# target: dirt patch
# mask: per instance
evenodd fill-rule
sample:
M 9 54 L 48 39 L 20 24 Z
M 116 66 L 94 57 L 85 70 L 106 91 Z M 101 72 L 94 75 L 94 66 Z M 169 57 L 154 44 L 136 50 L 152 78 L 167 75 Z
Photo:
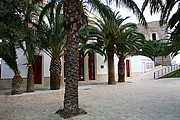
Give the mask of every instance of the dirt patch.
M 75 113 L 69 112 L 71 111 L 67 112 L 63 109 L 58 110 L 56 113 L 57 114 L 58 114 L 63 118 L 65 119 L 70 118 L 74 116 L 77 116 L 87 114 L 87 112 L 81 108 L 79 108 Z

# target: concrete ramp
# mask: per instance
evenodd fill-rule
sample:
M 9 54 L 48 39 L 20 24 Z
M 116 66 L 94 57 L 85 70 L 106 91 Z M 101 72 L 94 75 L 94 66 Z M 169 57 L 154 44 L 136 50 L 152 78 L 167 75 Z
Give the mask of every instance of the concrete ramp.
M 142 75 L 138 75 L 138 76 L 131 79 L 131 80 L 135 81 L 133 80 L 139 80 L 137 81 L 141 80 L 139 81 L 146 80 L 154 80 L 154 72 L 155 72 L 162 69 L 166 68 L 168 66 L 160 66 L 162 65 L 158 66 L 151 70 L 141 74 Z

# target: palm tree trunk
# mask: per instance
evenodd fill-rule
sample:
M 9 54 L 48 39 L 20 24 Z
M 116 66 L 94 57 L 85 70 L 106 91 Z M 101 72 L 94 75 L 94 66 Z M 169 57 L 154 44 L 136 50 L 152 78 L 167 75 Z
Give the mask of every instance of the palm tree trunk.
M 125 82 L 125 64 L 123 59 L 119 58 L 118 67 L 118 82 Z
M 23 80 L 19 73 L 15 74 L 12 80 L 12 95 L 17 94 L 22 94 L 24 92 L 23 85 Z
M 155 66 L 157 66 L 156 59 L 156 57 L 154 57 L 154 62 Z
M 83 110 L 79 108 L 78 95 L 78 61 L 79 47 L 79 43 L 78 39 L 79 35 L 79 30 L 82 24 L 81 16 L 83 11 L 82 6 L 82 4 L 80 0 L 64 0 L 63 8 L 64 16 L 64 27 L 67 33 L 67 55 L 66 73 L 66 83 L 65 87 L 64 104 L 64 108 L 61 112 L 60 110 L 59 113 L 62 117 L 66 118 L 71 117 L 78 114 L 82 114 L 83 112 Z
M 114 65 L 114 50 L 112 49 L 107 49 L 107 53 L 108 63 L 108 84 L 116 84 L 115 78 Z
M 32 65 L 28 65 L 28 69 L 27 78 L 27 87 L 26 92 L 34 92 L 34 79 L 33 66 Z
M 60 81 L 61 77 L 60 79 L 61 75 L 60 77 L 61 73 L 61 63 L 60 56 L 56 56 L 58 57 L 52 57 L 50 67 L 50 89 L 52 90 L 56 90 L 60 89 Z

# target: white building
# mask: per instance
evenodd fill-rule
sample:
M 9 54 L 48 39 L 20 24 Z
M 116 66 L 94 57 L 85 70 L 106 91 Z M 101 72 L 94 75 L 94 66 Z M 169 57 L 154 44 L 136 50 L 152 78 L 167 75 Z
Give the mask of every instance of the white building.
M 84 57 L 82 56 L 84 55 L 80 55 L 79 60 L 79 79 L 82 83 L 86 82 L 99 81 L 108 81 L 107 78 L 108 69 L 107 66 L 107 62 L 108 61 L 104 62 L 104 57 L 98 54 L 94 53 L 90 53 Z M 154 62 L 149 58 L 142 56 L 134 56 L 128 58 L 124 61 L 125 63 L 125 70 L 126 80 L 133 77 L 148 71 L 154 68 Z M 35 79 L 35 87 L 49 87 L 49 80 L 50 74 L 49 70 L 50 64 L 50 58 L 46 54 L 42 52 L 38 57 L 34 65 L 35 67 L 34 75 Z M 1 68 L 0 89 L 12 88 L 11 87 L 11 80 L 13 76 L 13 73 L 3 60 L 2 59 Z M 150 25 L 152 28 L 149 29 L 151 30 L 143 30 L 142 27 L 139 27 L 139 30 L 143 32 L 145 35 L 147 39 L 154 39 L 154 34 L 157 39 L 164 37 L 165 32 L 165 29 L 163 28 L 158 27 L 158 22 L 151 22 Z M 17 50 L 18 59 L 17 60 L 21 74 L 21 75 L 24 79 L 26 79 L 27 75 L 27 70 L 26 63 L 27 63 L 26 59 L 23 55 L 23 53 L 21 50 Z M 115 64 L 114 62 L 116 76 L 115 77 L 117 81 L 118 65 L 118 59 L 116 55 L 114 57 Z M 64 71 L 65 67 L 64 66 L 66 58 L 62 57 L 63 62 L 62 63 L 62 69 L 61 73 L 62 73 L 62 84 L 65 77 Z M 155 30 L 152 26 L 157 26 Z M 25 84 L 26 84 L 26 80 L 25 80 Z

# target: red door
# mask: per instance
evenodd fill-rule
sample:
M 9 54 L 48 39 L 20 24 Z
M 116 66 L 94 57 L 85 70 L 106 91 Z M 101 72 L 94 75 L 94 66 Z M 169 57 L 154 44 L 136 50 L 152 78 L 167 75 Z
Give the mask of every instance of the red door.
M 79 51 L 79 66 L 78 71 L 79 77 L 79 81 L 84 81 L 84 57 L 83 52 Z
M 130 65 L 129 60 L 126 60 L 126 71 L 127 77 L 130 77 Z
M 42 56 L 36 56 L 36 57 L 33 68 L 34 72 L 34 83 L 37 84 L 42 84 Z
M 88 53 L 88 61 L 89 75 L 89 80 L 95 80 L 95 68 L 94 57 L 94 53 Z
M 78 64 L 79 64 L 78 69 L 78 77 L 79 77 L 78 81 L 84 81 L 84 57 L 83 52 L 79 51 L 78 59 L 79 57 Z M 66 79 L 66 66 L 67 62 L 66 64 L 67 57 L 67 53 L 66 55 L 67 51 L 65 49 L 64 54 L 65 52 L 64 57 L 64 83 Z

